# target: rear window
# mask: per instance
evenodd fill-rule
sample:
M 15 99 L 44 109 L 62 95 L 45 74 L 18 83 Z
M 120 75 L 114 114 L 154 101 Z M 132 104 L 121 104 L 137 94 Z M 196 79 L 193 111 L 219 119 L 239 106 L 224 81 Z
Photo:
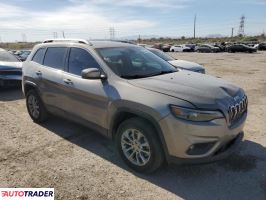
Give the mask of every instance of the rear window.
M 34 56 L 32 60 L 33 61 L 37 63 L 42 64 L 44 55 L 45 53 L 45 48 L 42 48 L 38 49 Z
M 62 70 L 64 67 L 65 57 L 67 52 L 67 48 L 63 47 L 51 47 L 47 49 L 43 65 L 48 66 L 53 68 Z
M 20 62 L 19 59 L 18 59 L 13 55 L 10 53 L 6 51 L 0 51 L 0 61 L 9 62 Z

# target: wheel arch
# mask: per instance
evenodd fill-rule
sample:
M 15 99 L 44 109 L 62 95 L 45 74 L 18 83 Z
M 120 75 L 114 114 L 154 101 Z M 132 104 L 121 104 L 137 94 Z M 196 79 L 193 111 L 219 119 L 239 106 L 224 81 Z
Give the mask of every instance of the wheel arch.
M 166 160 L 168 161 L 169 155 L 166 143 L 160 126 L 158 122 L 155 118 L 148 114 L 138 110 L 135 110 L 127 108 L 119 108 L 113 116 L 111 121 L 109 125 L 109 136 L 113 141 L 115 138 L 117 129 L 122 122 L 128 119 L 135 117 L 142 119 L 148 122 L 156 131 L 156 133 L 155 133 L 159 140 L 159 144 L 160 143 Z
M 30 81 L 26 81 L 23 86 L 23 90 L 25 97 L 27 93 L 27 92 L 31 90 L 32 89 L 36 90 L 39 94 L 39 91 L 36 84 L 35 83 Z

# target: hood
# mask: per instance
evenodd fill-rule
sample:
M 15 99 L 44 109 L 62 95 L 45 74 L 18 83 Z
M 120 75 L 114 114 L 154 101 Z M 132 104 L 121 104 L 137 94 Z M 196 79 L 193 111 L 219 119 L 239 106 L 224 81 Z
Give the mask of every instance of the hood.
M 243 91 L 239 88 L 224 80 L 208 75 L 193 72 L 189 72 L 184 70 L 185 71 L 181 71 L 169 74 L 140 79 L 129 80 L 129 83 L 135 86 L 143 88 L 149 90 L 157 92 L 184 100 L 189 102 L 196 107 L 200 108 L 215 109 L 226 109 L 229 104 L 233 102 L 236 95 L 242 95 Z M 219 105 L 222 105 L 223 108 Z
M 183 60 L 170 60 L 172 61 L 167 61 L 171 64 L 176 67 L 185 69 L 190 70 L 203 70 L 204 68 L 200 65 L 196 63 Z
M 22 62 L 10 62 L 0 61 L 0 70 L 3 70 L 8 69 L 6 70 L 15 69 L 22 69 Z

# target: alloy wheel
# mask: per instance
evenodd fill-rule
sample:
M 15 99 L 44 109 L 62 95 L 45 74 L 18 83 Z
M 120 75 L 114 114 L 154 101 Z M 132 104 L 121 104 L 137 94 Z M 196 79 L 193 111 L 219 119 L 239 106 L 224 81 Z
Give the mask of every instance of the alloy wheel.
M 30 113 L 33 117 L 37 119 L 39 117 L 40 113 L 40 108 L 38 100 L 34 95 L 30 95 L 28 98 L 28 105 Z
M 121 144 L 122 150 L 126 158 L 132 163 L 138 166 L 142 166 L 146 165 L 149 161 L 151 157 L 151 150 L 150 145 L 147 139 L 144 134 L 142 134 L 139 130 L 133 129 L 127 129 L 122 133 L 121 138 Z

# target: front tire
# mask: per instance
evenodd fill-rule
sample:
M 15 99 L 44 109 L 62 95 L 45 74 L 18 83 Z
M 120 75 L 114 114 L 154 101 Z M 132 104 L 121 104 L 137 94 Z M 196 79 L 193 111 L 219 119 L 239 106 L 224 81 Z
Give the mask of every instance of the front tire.
M 155 130 L 147 121 L 137 118 L 131 118 L 121 123 L 118 129 L 116 136 L 116 145 L 118 152 L 121 157 L 129 167 L 138 172 L 145 173 L 149 173 L 153 172 L 159 168 L 162 164 L 164 160 L 164 156 L 163 151 Z
M 28 112 L 30 116 L 34 122 L 39 123 L 43 122 L 48 119 L 48 114 L 44 105 L 38 94 L 35 90 L 30 90 L 26 95 L 26 103 Z

